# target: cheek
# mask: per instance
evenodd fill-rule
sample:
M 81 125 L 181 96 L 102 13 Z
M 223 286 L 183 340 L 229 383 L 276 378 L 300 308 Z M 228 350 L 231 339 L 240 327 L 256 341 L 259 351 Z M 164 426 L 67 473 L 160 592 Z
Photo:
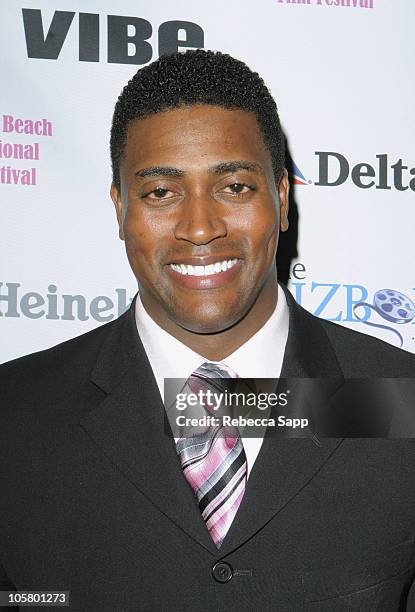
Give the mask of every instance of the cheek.
M 134 223 L 126 218 L 124 225 L 124 239 L 127 256 L 131 267 L 134 272 L 135 276 L 143 281 L 154 278 L 154 275 L 157 268 L 154 264 L 154 259 L 155 245 L 158 242 L 149 231 L 147 231 L 145 225 L 134 220 Z
M 134 261 L 145 254 L 147 250 L 146 245 L 146 240 L 144 232 L 134 232 L 129 230 L 128 226 L 124 226 L 124 234 L 125 246 L 130 263 L 134 263 Z
M 123 228 L 126 247 L 128 255 L 148 259 L 152 259 L 157 251 L 157 245 L 163 244 L 163 236 L 162 223 L 158 223 L 154 216 L 146 214 L 137 208 L 131 207 L 127 211 L 124 221 Z
M 270 202 L 268 206 L 258 215 L 259 211 L 255 211 L 255 214 L 247 215 L 244 220 L 244 227 L 242 231 L 247 238 L 254 256 L 257 255 L 256 265 L 262 265 L 264 257 L 268 259 L 273 257 L 277 245 L 279 222 L 279 217 L 276 206 L 274 202 Z

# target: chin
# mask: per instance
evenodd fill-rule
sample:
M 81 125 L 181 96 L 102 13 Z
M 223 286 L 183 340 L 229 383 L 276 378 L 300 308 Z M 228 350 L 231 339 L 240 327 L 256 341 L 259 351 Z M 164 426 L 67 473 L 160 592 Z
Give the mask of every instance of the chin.
M 178 321 L 178 324 L 184 329 L 193 333 L 202 334 L 210 334 L 219 333 L 224 331 L 233 325 L 233 323 L 228 324 L 226 321 L 224 324 L 223 320 L 217 321 L 216 320 L 212 321 L 196 321 L 186 320 L 184 321 Z
M 238 312 L 228 310 L 225 312 L 216 308 L 207 310 L 195 311 L 188 313 L 181 312 L 180 314 L 176 313 L 175 321 L 180 326 L 190 332 L 202 334 L 210 334 L 223 332 L 239 322 L 244 317 L 245 313 L 241 311 L 239 306 Z

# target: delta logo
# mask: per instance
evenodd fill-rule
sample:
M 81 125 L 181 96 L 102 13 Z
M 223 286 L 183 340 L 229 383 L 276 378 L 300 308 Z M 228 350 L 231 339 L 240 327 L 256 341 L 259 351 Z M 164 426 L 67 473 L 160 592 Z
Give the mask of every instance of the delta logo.
M 315 151 L 317 166 L 316 180 L 307 180 L 297 164 L 291 159 L 289 166 L 289 173 L 293 184 L 303 186 L 313 184 L 320 187 L 337 187 L 349 182 L 359 189 L 367 189 L 392 190 L 403 192 L 408 190 L 415 191 L 415 167 L 411 167 L 401 158 L 392 161 L 387 153 L 376 154 L 374 159 L 369 162 L 356 162 L 340 152 L 328 151 Z
M 299 168 L 293 160 L 291 160 L 291 166 L 289 174 L 290 174 L 292 183 L 296 185 L 307 185 L 312 183 L 312 181 L 306 179 L 305 177 Z

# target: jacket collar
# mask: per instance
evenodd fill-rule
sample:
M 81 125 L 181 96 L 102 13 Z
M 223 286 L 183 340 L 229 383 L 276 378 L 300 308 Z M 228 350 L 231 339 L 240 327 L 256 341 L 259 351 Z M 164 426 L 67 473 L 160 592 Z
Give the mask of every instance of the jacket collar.
M 184 479 L 173 440 L 168 434 L 169 429 L 165 423 L 165 411 L 151 367 L 139 338 L 135 322 L 133 302 L 129 310 L 111 325 L 91 375 L 91 381 L 106 393 L 104 400 L 82 418 L 81 425 L 119 469 L 120 477 L 126 477 L 160 512 L 213 556 L 219 558 L 232 551 L 250 538 L 283 509 L 310 481 L 341 443 L 340 439 L 325 439 L 317 446 L 311 439 L 279 440 L 265 438 L 259 455 L 252 470 L 241 506 L 220 550 L 216 550 L 201 516 L 192 491 Z M 287 289 L 283 287 L 289 307 L 290 315 L 288 339 L 282 367 L 281 377 L 341 377 L 342 373 L 332 346 L 320 322 L 297 304 Z
M 336 378 L 342 378 L 343 374 L 334 350 L 319 319 L 312 315 L 298 304 L 294 299 L 287 287 L 280 285 L 284 291 L 289 308 L 289 333 L 282 368 L 281 377 Z

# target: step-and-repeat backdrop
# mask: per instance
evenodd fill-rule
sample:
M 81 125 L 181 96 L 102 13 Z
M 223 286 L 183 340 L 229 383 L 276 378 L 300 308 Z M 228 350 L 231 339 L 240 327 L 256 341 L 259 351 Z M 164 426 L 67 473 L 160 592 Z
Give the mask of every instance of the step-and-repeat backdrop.
M 291 179 L 295 186 L 293 223 L 297 241 L 288 282 L 295 299 L 316 315 L 382 339 L 410 351 L 415 351 L 415 281 L 413 270 L 415 235 L 415 88 L 413 73 L 415 3 L 404 0 L 261 0 L 257 2 L 211 0 L 204 3 L 181 0 L 99 0 L 4 0 L 0 7 L 1 48 L 0 157 L 1 234 L 0 247 L 0 362 L 46 348 L 116 318 L 127 308 L 137 288 L 117 233 L 116 217 L 110 197 L 109 131 L 114 101 L 135 70 L 164 52 L 199 47 L 225 51 L 241 59 L 262 75 L 276 99 L 293 162 Z

